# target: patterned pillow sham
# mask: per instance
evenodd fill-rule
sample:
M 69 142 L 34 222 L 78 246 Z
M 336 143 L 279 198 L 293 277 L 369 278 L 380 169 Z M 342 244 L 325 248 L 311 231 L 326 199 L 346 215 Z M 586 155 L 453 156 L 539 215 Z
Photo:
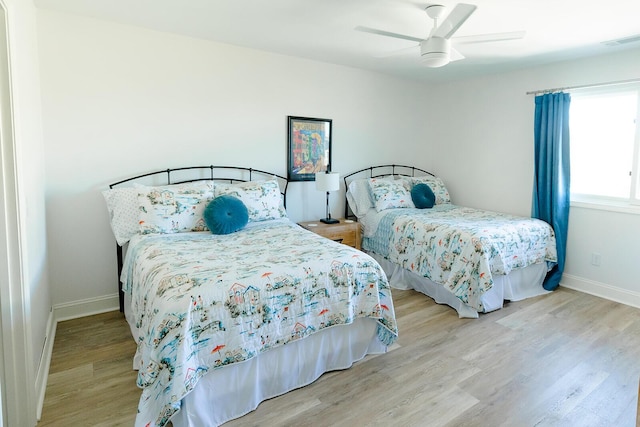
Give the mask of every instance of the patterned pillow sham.
M 422 176 L 418 177 L 414 177 L 408 178 L 408 184 L 411 188 L 415 185 L 419 183 L 424 183 L 428 185 L 431 189 L 436 197 L 435 203 L 436 205 L 440 204 L 451 203 L 450 195 L 446 187 L 443 182 L 439 177 L 431 176 Z
M 138 219 L 139 208 L 138 207 L 138 189 L 131 187 L 108 189 L 101 192 L 106 202 L 110 218 L 110 225 L 118 245 L 122 246 L 128 242 L 139 230 Z
M 144 234 L 170 234 L 174 233 L 202 231 L 208 230 L 204 221 L 203 213 L 207 203 L 213 199 L 213 183 L 204 181 L 192 183 L 152 187 L 140 185 L 136 185 L 138 192 L 139 216 L 139 233 Z
M 407 189 L 402 180 L 390 180 L 371 178 L 369 182 L 372 198 L 374 202 L 374 206 L 377 212 L 392 208 L 414 208 L 415 206 L 411 197 L 410 190 Z
M 282 198 L 278 181 L 272 180 L 243 182 L 231 184 L 224 184 L 216 183 L 214 188 L 215 198 L 224 195 L 231 195 L 236 197 L 242 201 L 247 208 L 249 215 L 249 222 L 256 222 L 283 218 L 287 217 Z
M 372 198 L 371 190 L 369 184 L 370 178 L 364 178 L 360 179 L 356 179 L 350 182 L 347 189 L 346 198 L 353 213 L 359 218 L 360 218 L 367 214 L 370 209 L 374 207 L 374 202 Z M 377 177 L 374 179 L 393 181 L 393 176 Z

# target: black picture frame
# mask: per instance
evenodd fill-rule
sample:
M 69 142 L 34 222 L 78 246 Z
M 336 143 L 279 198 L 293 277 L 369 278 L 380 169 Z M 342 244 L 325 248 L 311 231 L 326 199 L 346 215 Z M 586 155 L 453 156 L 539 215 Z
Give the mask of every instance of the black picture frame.
M 328 119 L 292 116 L 288 116 L 288 135 L 287 139 L 288 145 L 288 181 L 315 181 L 315 173 L 327 171 L 330 167 L 331 163 L 332 129 L 332 120 Z

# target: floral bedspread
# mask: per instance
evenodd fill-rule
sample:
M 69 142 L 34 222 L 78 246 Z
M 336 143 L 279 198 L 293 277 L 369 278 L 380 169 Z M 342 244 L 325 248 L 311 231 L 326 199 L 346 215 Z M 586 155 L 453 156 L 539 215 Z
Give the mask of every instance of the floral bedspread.
M 383 270 L 370 256 L 307 231 L 289 221 L 271 221 L 262 226 L 254 226 L 229 235 L 219 236 L 208 232 L 137 236 L 130 243 L 122 274 L 124 290 L 131 293 L 133 316 L 140 333 L 136 357 L 139 361 L 137 384 L 143 389 L 136 422 L 136 426 L 163 426 L 180 407 L 182 398 L 193 389 L 199 379 L 210 370 L 246 360 L 268 350 L 302 338 L 328 327 L 351 323 L 358 317 L 378 318 L 378 337 L 389 346 L 397 337 L 397 328 L 389 284 Z
M 555 235 L 550 225 L 538 219 L 522 217 L 447 204 L 442 204 L 430 209 L 392 209 L 382 218 L 373 237 L 363 239 L 363 250 L 380 254 L 394 263 L 443 285 L 465 303 L 478 311 L 483 312 L 481 295 L 493 286 L 493 275 L 505 275 L 516 269 L 539 263 L 547 262 L 550 268 L 557 260 Z

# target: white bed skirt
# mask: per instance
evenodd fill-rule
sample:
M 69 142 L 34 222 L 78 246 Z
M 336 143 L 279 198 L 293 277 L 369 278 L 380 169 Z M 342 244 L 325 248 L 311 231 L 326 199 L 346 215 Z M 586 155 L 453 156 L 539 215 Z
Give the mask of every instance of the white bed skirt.
M 545 294 L 551 292 L 544 289 L 542 285 L 547 272 L 547 263 L 532 265 L 522 269 L 514 270 L 509 275 L 493 275 L 493 288 L 482 295 L 481 299 L 486 313 L 502 308 L 505 300 L 517 301 Z M 441 285 L 437 284 L 429 279 L 402 268 L 377 254 L 368 252 L 382 267 L 388 277 L 391 287 L 404 290 L 413 289 L 419 291 L 430 297 L 440 304 L 447 304 L 456 310 L 460 318 L 478 318 L 480 314 L 474 309 L 466 305 L 452 293 Z
M 216 426 L 251 412 L 264 400 L 281 395 L 314 382 L 325 372 L 349 368 L 355 362 L 370 354 L 384 353 L 387 349 L 377 338 L 377 322 L 372 319 L 358 319 L 351 325 L 334 327 L 307 337 L 299 341 L 269 351 L 236 366 L 230 366 L 210 372 L 200 380 L 194 390 L 183 399 L 182 408 L 171 420 L 175 427 L 189 426 L 193 427 Z
M 352 364 L 368 355 L 386 353 L 387 347 L 377 338 L 377 320 L 369 318 L 357 318 L 352 325 L 338 325 L 261 354 L 249 360 L 211 371 L 200 379 L 194 390 L 183 399 L 181 410 L 170 419 L 174 427 L 188 426 L 192 427 L 217 426 L 255 410 L 262 401 L 281 395 L 314 382 L 325 372 L 349 368 Z M 131 317 L 127 309 L 129 302 L 125 297 L 125 315 L 128 321 Z M 137 338 L 137 332 L 130 322 L 133 337 Z

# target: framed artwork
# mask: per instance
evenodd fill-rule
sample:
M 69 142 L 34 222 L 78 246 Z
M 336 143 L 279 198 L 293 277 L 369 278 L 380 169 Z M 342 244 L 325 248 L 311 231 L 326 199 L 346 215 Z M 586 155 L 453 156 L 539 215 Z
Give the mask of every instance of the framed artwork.
M 325 171 L 330 167 L 331 161 L 332 120 L 315 118 L 288 116 L 288 181 L 315 181 L 315 173 Z

